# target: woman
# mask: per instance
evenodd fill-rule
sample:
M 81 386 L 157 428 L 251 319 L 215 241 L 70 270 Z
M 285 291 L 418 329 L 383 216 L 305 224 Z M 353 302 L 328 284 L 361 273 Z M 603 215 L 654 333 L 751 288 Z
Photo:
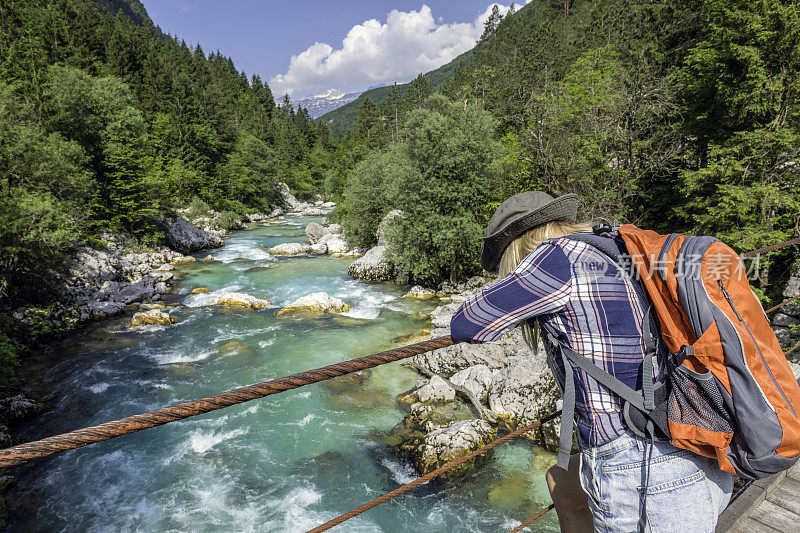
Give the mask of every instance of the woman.
M 578 201 L 577 195 L 568 194 L 555 199 L 543 192 L 525 192 L 507 199 L 497 210 L 488 224 L 481 261 L 487 271 L 500 273 L 501 279 L 464 303 L 451 320 L 451 336 L 455 342 L 490 342 L 520 324 L 525 339 L 534 351 L 538 350 L 540 329 L 548 333 L 548 337 L 577 352 L 634 389 L 641 389 L 643 361 L 646 351 L 643 329 L 644 309 L 631 280 L 607 255 L 587 243 L 563 237 L 568 234 L 592 231 L 589 225 L 575 223 Z M 574 379 L 576 438 L 580 452 L 570 457 L 567 469 L 552 467 L 547 473 L 547 482 L 563 531 L 669 531 L 713 532 L 719 514 L 729 502 L 733 476 L 720 470 L 714 461 L 664 443 L 639 437 L 625 425 L 620 398 L 571 364 L 569 379 Z M 554 357 L 554 343 L 544 342 L 549 363 L 563 392 L 565 375 L 563 359 Z M 656 364 L 652 376 L 656 382 L 663 381 L 663 372 Z

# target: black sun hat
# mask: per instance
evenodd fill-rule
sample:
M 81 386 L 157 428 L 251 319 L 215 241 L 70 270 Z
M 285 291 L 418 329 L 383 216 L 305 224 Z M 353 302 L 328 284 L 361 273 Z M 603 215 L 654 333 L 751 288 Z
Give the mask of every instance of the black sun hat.
M 498 208 L 492 217 L 488 225 L 482 248 L 481 265 L 487 271 L 492 272 L 496 271 L 505 248 L 517 237 L 531 228 L 554 221 L 564 221 L 574 223 L 577 215 L 578 201 L 578 195 L 573 193 L 562 195 L 555 199 L 547 193 L 539 191 L 529 191 L 512 196 L 504 201 Z

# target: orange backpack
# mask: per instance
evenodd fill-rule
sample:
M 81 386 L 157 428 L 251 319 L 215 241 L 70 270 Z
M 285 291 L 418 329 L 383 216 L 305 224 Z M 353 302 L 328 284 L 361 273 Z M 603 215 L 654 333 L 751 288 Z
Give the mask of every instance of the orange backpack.
M 642 326 L 645 348 L 641 392 L 633 389 L 557 340 L 557 333 L 548 330 L 545 339 L 562 359 L 564 366 L 580 369 L 623 399 L 623 418 L 631 432 L 652 440 L 669 440 L 673 445 L 716 460 L 722 470 L 746 479 L 758 479 L 791 467 L 800 457 L 800 389 L 757 297 L 750 287 L 742 261 L 736 252 L 716 238 L 706 236 L 664 235 L 627 225 L 616 228 L 604 225 L 594 227 L 594 234 L 571 234 L 565 238 L 584 242 L 607 254 L 630 279 L 645 312 Z M 571 448 L 575 394 L 573 379 L 565 380 L 558 465 L 566 469 Z M 653 368 L 659 369 L 656 381 Z
M 743 263 L 737 253 L 719 240 L 706 236 L 665 235 L 624 224 L 618 230 L 639 280 L 645 288 L 660 327 L 661 339 L 670 353 L 668 380 L 670 387 L 665 404 L 669 439 L 673 445 L 717 460 L 722 470 L 749 479 L 758 479 L 791 467 L 800 458 L 800 389 L 760 303 L 750 286 Z

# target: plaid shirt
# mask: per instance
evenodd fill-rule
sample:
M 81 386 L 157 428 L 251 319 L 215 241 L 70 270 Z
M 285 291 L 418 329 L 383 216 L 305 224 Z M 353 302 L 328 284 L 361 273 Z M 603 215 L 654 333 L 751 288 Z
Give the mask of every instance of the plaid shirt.
M 641 370 L 645 349 L 642 334 L 643 309 L 629 278 L 619 272 L 615 264 L 600 251 L 583 242 L 562 238 L 548 240 L 526 257 L 510 275 L 488 287 L 462 305 L 451 318 L 451 336 L 455 342 L 484 342 L 496 340 L 524 320 L 537 319 L 543 328 L 558 334 L 560 341 L 633 388 L 641 390 Z M 600 445 L 609 442 L 624 432 L 627 427 L 622 419 L 620 398 L 578 369 L 573 369 L 576 389 L 576 424 L 584 441 L 592 445 Z M 554 358 L 549 343 L 545 343 L 549 363 L 562 390 L 564 382 L 564 367 L 560 358 Z

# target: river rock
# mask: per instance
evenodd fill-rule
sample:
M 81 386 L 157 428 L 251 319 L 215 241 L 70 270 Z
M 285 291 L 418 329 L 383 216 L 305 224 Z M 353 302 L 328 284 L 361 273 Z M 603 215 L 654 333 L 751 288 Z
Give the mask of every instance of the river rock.
M 560 398 L 560 392 L 547 363 L 544 351 L 542 347 L 536 355 L 528 349 L 526 355 L 507 357 L 504 368 L 494 374 L 488 398 L 490 408 L 492 412 L 505 418 L 511 427 L 525 426 L 550 414 L 557 410 L 557 403 Z M 544 426 L 545 440 L 551 444 L 557 441 L 555 425 L 551 423 Z
M 217 353 L 219 356 L 240 355 L 249 355 L 253 353 L 253 349 L 248 345 L 244 343 L 237 341 L 231 341 L 224 344 L 219 348 Z
M 96 302 L 90 302 L 83 308 L 88 314 L 88 318 L 96 320 L 102 319 L 121 313 L 125 308 L 125 304 L 118 301 L 100 301 Z
M 408 395 L 409 399 L 413 399 L 420 403 L 443 403 L 453 401 L 456 396 L 456 391 L 443 379 L 437 375 L 433 375 L 428 381 Z
M 157 281 L 149 276 L 136 283 L 129 284 L 118 291 L 113 297 L 114 300 L 122 302 L 126 304 L 152 299 L 157 293 L 155 286 Z
M 494 440 L 498 431 L 485 421 L 476 419 L 457 421 L 432 431 L 424 436 L 411 453 L 412 460 L 417 470 L 423 475 L 429 473 L 447 463 L 460 458 Z M 475 463 L 471 461 L 444 474 L 442 479 L 449 479 L 471 468 Z
M 300 216 L 323 216 L 327 214 L 327 210 L 316 207 L 309 206 L 304 209 L 300 212 Z
M 494 372 L 486 365 L 478 364 L 457 372 L 450 377 L 450 381 L 455 385 L 463 388 L 472 392 L 479 401 L 484 402 L 486 401 L 493 384 L 493 380 Z
M 371 281 L 387 281 L 392 279 L 394 271 L 392 263 L 386 258 L 386 246 L 376 246 L 367 251 L 365 255 L 353 261 L 348 269 L 348 274 L 353 278 Z
M 144 311 L 135 313 L 132 318 L 130 323 L 130 327 L 133 328 L 146 325 L 170 325 L 174 323 L 174 321 L 170 316 L 170 315 L 163 311 L 158 309 Z
M 341 234 L 342 232 L 342 226 L 339 224 L 335 223 L 331 223 L 326 226 L 329 232 L 333 234 Z
M 322 203 L 321 207 L 325 208 L 326 209 L 331 209 L 335 207 L 336 203 L 332 201 L 328 201 L 323 203 Z
M 20 394 L 16 395 L 0 398 L 0 411 L 3 421 L 10 424 L 17 423 L 29 419 L 46 411 L 47 407 L 44 403 L 37 401 Z
M 313 251 L 309 245 L 299 243 L 283 243 L 268 249 L 268 252 L 272 255 L 296 255 L 310 253 Z
M 197 287 L 190 292 L 193 294 L 205 293 L 209 293 L 211 292 L 210 289 L 209 289 L 205 287 Z
M 288 208 L 293 210 L 297 208 L 300 203 L 291 193 L 290 189 L 286 183 L 279 182 L 274 186 L 281 195 L 285 203 Z
M 166 233 L 167 242 L 170 247 L 184 254 L 196 252 L 212 248 L 218 247 L 223 245 L 223 240 L 217 235 L 201 230 L 191 223 L 181 218 L 179 218 L 171 223 Z
M 216 302 L 218 305 L 222 305 L 232 307 L 252 308 L 259 309 L 271 305 L 269 301 L 257 298 L 248 294 L 232 292 L 220 296 Z
M 385 235 L 386 229 L 396 217 L 404 218 L 404 212 L 400 210 L 392 210 L 386 214 L 379 224 L 376 232 L 377 244 L 380 246 L 388 246 L 389 244 Z
M 319 242 L 322 237 L 330 232 L 328 229 L 319 224 L 315 222 L 311 222 L 306 225 L 305 232 L 306 235 L 310 244 L 315 244 Z
M 327 313 L 342 313 L 352 309 L 341 300 L 331 296 L 323 292 L 318 292 L 307 295 L 297 299 L 279 311 L 275 316 L 288 315 L 308 315 L 312 316 Z
M 486 283 L 486 279 L 481 276 L 472 276 L 466 283 L 466 289 L 470 290 L 479 289 L 483 287 Z
M 166 309 L 166 305 L 163 303 L 143 303 L 139 305 L 139 310 L 142 311 L 157 309 Z
M 329 253 L 328 252 L 328 248 L 327 244 L 321 243 L 315 243 L 317 244 L 312 244 L 310 247 L 312 253 L 320 255 Z
M 341 237 L 339 234 L 329 233 L 321 237 L 321 239 L 317 242 L 320 244 L 326 244 L 328 248 L 328 252 L 332 254 L 337 253 L 344 253 L 350 250 L 347 244 Z
M 428 289 L 418 285 L 411 288 L 406 294 L 401 297 L 408 298 L 427 299 L 435 297 L 436 293 L 433 289 Z

